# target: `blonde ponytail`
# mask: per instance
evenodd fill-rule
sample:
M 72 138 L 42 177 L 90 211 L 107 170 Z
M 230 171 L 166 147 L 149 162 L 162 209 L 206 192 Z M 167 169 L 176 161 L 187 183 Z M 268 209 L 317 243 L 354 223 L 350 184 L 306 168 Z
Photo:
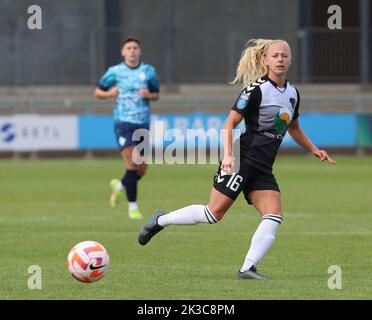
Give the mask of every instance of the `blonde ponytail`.
M 242 54 L 236 70 L 236 75 L 234 79 L 230 84 L 237 84 L 243 87 L 248 87 L 252 83 L 262 77 L 268 75 L 268 67 L 264 63 L 264 58 L 270 45 L 277 42 L 287 42 L 283 40 L 259 39 L 252 39 L 247 42 L 246 47 Z

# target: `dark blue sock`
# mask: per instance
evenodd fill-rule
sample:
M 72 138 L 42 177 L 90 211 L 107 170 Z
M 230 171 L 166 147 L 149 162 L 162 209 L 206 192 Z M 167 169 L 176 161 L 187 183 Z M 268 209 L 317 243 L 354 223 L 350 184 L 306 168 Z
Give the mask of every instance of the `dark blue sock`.
M 127 170 L 121 181 L 126 190 L 126 194 L 127 196 L 128 202 L 135 202 L 137 197 L 137 182 L 138 178 L 137 171 L 135 170 Z

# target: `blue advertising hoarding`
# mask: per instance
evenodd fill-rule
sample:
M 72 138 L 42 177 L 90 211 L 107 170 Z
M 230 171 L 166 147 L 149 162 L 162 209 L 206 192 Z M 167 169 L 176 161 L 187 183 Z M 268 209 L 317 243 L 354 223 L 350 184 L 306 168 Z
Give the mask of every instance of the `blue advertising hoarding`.
M 351 113 L 344 113 L 340 114 L 330 113 L 320 113 L 313 112 L 309 113 L 301 114 L 299 118 L 300 125 L 307 135 L 315 145 L 319 146 L 350 147 L 355 146 L 357 142 L 356 138 L 357 126 L 356 115 Z M 297 145 L 287 133 L 282 145 L 284 147 L 295 147 Z
M 187 136 L 187 129 L 201 130 L 199 132 L 207 132 L 207 130 L 216 130 L 217 133 L 223 126 L 227 116 L 226 114 L 206 114 L 199 112 L 183 115 L 172 115 L 168 114 L 152 115 L 151 121 L 152 147 L 159 147 L 166 146 L 172 143 L 190 143 L 190 140 L 195 138 Z M 300 115 L 299 119 L 301 126 L 312 141 L 318 146 L 330 146 L 349 147 L 356 146 L 357 142 L 357 115 L 350 113 L 305 113 Z M 111 115 L 84 115 L 79 117 L 78 125 L 79 129 L 79 149 L 112 149 L 117 147 L 113 130 L 113 120 Z M 196 139 L 194 143 L 199 147 L 208 146 L 216 147 L 220 141 L 210 140 Z M 283 147 L 298 147 L 287 132 L 287 134 L 283 141 Z M 238 128 L 243 129 L 244 126 L 242 122 Z M 184 140 L 180 139 L 182 135 Z

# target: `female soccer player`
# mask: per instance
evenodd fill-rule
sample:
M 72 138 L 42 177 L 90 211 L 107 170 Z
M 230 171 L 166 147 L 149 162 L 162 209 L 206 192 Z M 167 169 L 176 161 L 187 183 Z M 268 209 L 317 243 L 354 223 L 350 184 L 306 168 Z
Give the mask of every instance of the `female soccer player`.
M 116 179 L 112 179 L 110 183 L 112 193 L 110 199 L 110 205 L 115 208 L 121 196 L 121 192 L 125 189 L 129 205 L 128 213 L 130 218 L 135 219 L 141 219 L 142 215 L 139 209 L 136 201 L 137 197 L 137 182 L 146 172 L 147 168 L 147 164 L 142 162 L 139 166 L 135 160 L 137 156 L 135 146 L 142 142 L 133 140 L 133 133 L 138 129 L 145 129 L 149 130 L 150 114 L 150 100 L 157 100 L 159 97 L 159 83 L 155 68 L 153 66 L 143 63 L 140 59 L 141 55 L 140 40 L 134 37 L 124 39 L 121 51 L 124 61 L 114 66 L 110 67 L 100 80 L 98 86 L 95 90 L 94 95 L 100 99 L 104 99 L 117 98 L 114 110 L 114 130 L 116 138 L 126 170 L 124 175 L 121 180 Z
M 315 156 L 332 164 L 336 163 L 325 151 L 317 148 L 309 139 L 301 128 L 298 121 L 300 96 L 297 90 L 286 78 L 287 73 L 291 63 L 291 51 L 287 42 L 283 40 L 271 40 L 261 39 L 250 41 L 248 47 L 243 51 L 233 83 L 240 83 L 244 86 L 225 123 L 224 156 L 215 178 L 208 205 L 193 205 L 168 213 L 159 211 L 152 218 L 140 231 L 138 238 L 140 244 L 144 245 L 149 242 L 152 237 L 168 225 L 179 225 L 203 223 L 213 224 L 219 222 L 238 196 L 242 191 L 249 204 L 253 204 L 261 216 L 262 220 L 252 238 L 251 244 L 242 266 L 237 275 L 237 279 L 267 279 L 268 276 L 257 273 L 256 265 L 261 260 L 272 244 L 279 226 L 283 220 L 281 208 L 281 195 L 278 185 L 272 172 L 272 168 L 276 155 L 287 129 L 289 133 L 296 142 Z M 233 130 L 243 118 L 246 125 L 246 131 L 239 137 L 240 156 L 235 157 L 241 162 L 238 169 L 234 162 L 233 143 Z

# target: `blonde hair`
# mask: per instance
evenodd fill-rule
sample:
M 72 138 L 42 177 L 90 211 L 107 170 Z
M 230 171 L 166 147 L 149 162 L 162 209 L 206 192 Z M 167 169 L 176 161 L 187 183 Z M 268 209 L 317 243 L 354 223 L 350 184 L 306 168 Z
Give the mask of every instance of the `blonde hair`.
M 267 66 L 264 63 L 264 58 L 267 53 L 269 47 L 273 44 L 279 42 L 283 42 L 287 44 L 290 50 L 290 47 L 286 41 L 278 39 L 277 40 L 265 39 L 252 39 L 247 42 L 246 47 L 242 53 L 241 57 L 236 70 L 236 75 L 234 79 L 230 84 L 237 84 L 243 87 L 248 87 L 252 83 L 262 77 L 267 75 L 269 71 Z

